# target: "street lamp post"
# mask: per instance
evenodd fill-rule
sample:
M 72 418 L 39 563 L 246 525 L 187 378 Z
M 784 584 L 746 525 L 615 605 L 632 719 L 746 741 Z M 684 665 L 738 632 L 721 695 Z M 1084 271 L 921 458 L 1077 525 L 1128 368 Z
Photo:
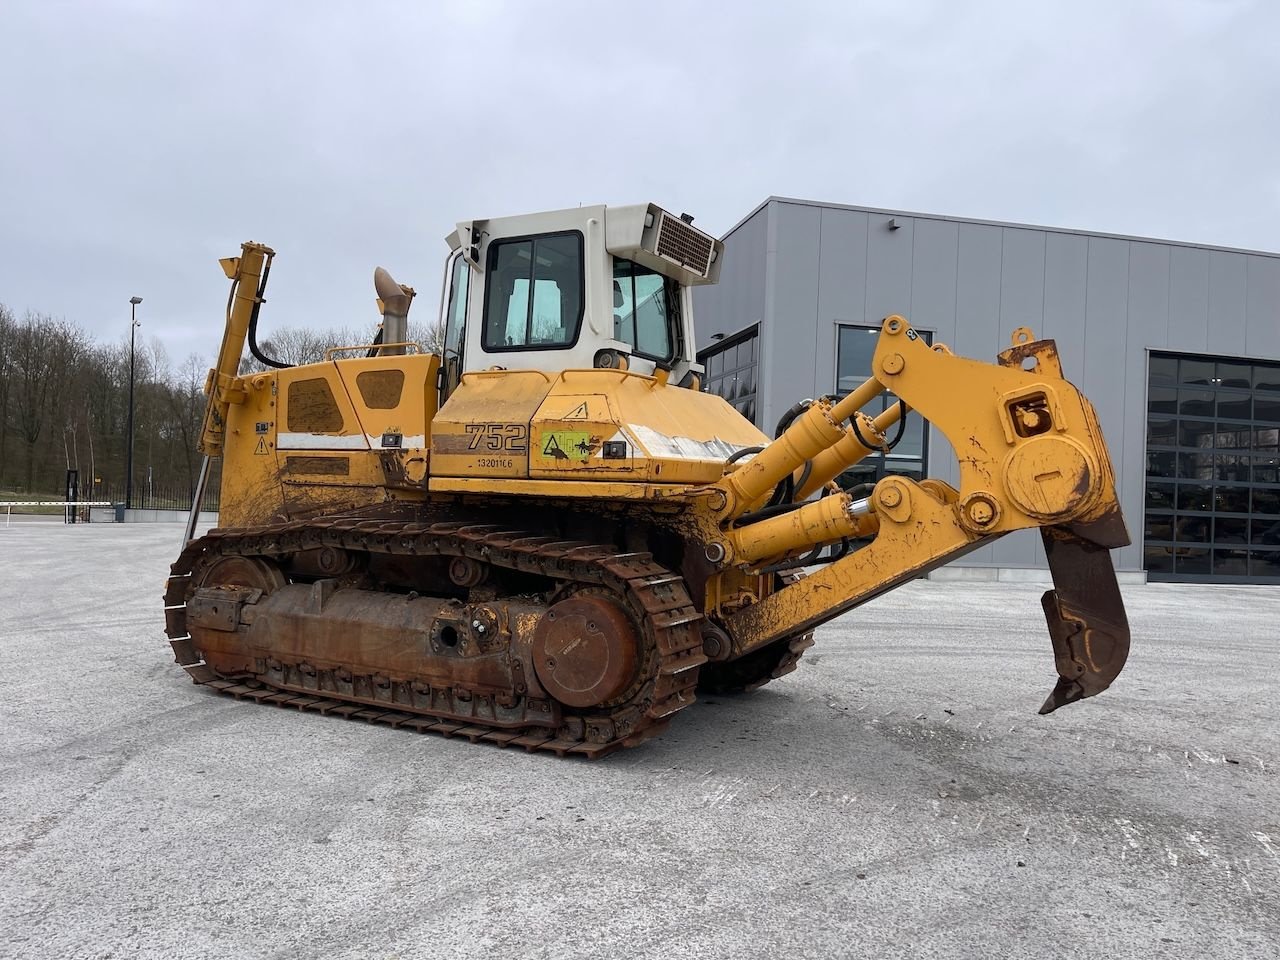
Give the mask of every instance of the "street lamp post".
M 142 302 L 142 297 L 135 296 L 130 299 L 131 309 L 130 358 L 129 391 L 127 421 L 126 478 L 125 509 L 132 509 L 133 455 L 134 421 L 135 331 L 139 323 L 136 318 L 136 306 Z

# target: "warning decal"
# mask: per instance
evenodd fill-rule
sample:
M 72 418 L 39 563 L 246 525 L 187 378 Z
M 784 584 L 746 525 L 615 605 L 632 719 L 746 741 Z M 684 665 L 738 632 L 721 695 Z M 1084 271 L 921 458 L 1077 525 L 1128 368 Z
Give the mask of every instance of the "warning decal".
M 270 451 L 267 445 L 266 439 L 264 437 L 260 437 L 254 452 L 255 455 L 262 456 L 269 455 Z
M 542 456 L 559 461 L 564 460 L 586 460 L 600 445 L 600 438 L 583 431 L 553 431 L 544 434 L 540 447 Z
M 585 401 L 563 417 L 566 420 L 584 420 L 589 419 L 588 406 Z

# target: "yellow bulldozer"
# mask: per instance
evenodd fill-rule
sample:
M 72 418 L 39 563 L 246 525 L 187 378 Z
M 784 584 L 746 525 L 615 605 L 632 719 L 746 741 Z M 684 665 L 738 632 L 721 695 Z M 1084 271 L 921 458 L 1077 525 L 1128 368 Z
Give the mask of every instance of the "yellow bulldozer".
M 373 344 L 330 349 L 324 361 L 291 367 L 262 353 L 256 328 L 274 252 L 254 242 L 221 263 L 232 285 L 221 349 L 206 386 L 201 492 L 213 458 L 221 458 L 220 527 L 195 538 L 196 504 L 165 592 L 167 631 L 176 659 L 193 679 L 234 697 L 557 754 L 597 757 L 657 734 L 702 691 L 750 690 L 792 671 L 820 624 L 1007 533 L 1039 527 L 1055 586 L 1043 598 L 1058 679 L 1041 713 L 1107 689 L 1128 657 L 1129 631 L 1108 550 L 1128 543 L 1108 453 L 1092 406 L 1063 376 L 1054 344 L 1020 328 L 994 365 L 958 357 L 942 344 L 929 345 L 901 315 L 884 319 L 867 380 L 846 395 L 796 404 L 771 439 L 718 396 L 700 391 L 691 288 L 718 280 L 723 244 L 654 204 L 590 207 L 460 223 L 449 236 L 440 307 L 444 344 L 432 353 L 407 340 L 407 318 L 414 291 L 374 271 L 382 324 Z M 851 466 L 886 449 L 909 410 L 928 420 L 958 452 L 960 485 L 895 476 L 846 490 L 839 482 Z M 887 391 L 895 400 L 873 418 L 862 410 Z M 241 374 L 245 342 L 264 370 Z

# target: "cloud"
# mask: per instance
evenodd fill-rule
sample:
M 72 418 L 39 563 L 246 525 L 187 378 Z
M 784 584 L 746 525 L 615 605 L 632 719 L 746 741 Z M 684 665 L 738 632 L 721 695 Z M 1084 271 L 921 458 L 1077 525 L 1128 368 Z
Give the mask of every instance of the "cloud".
M 104 340 L 127 336 L 129 296 L 145 297 L 139 316 L 175 357 L 216 350 L 226 284 L 215 261 L 251 237 L 279 250 L 262 326 L 376 324 L 370 275 L 376 263 L 431 296 L 438 286 L 444 234 L 460 219 L 602 202 L 654 201 L 695 214 L 703 228 L 722 232 L 768 194 L 1122 232 L 1279 250 L 1280 199 L 1271 166 L 1280 138 L 1269 118 L 1280 84 L 1270 42 L 1280 27 L 1280 8 L 1263 2 L 863 3 L 365 3 L 357 5 L 16 1 L 0 10 L 0 113 L 7 127 L 0 157 L 0 302 L 66 316 Z

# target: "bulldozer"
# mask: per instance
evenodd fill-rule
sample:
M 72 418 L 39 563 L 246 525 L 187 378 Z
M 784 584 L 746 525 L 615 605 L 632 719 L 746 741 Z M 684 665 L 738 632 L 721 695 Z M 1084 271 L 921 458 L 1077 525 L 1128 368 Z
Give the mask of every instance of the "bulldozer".
M 438 317 L 443 343 L 430 352 L 408 339 L 407 317 L 416 292 L 378 267 L 373 278 L 382 320 L 373 343 L 328 349 L 323 361 L 290 367 L 262 352 L 256 332 L 275 251 L 252 241 L 221 263 L 231 287 L 220 351 L 206 384 L 200 493 L 221 458 L 219 527 L 196 537 L 197 498 L 164 593 L 166 630 L 177 662 L 194 681 L 238 698 L 565 756 L 599 757 L 657 735 L 703 691 L 750 691 L 793 670 L 821 624 L 1012 531 L 1039 528 L 1055 587 L 1042 596 L 1057 677 L 1041 714 L 1106 690 L 1126 663 L 1130 633 L 1108 550 L 1128 543 L 1110 460 L 1094 409 L 1064 376 L 1054 343 L 1020 327 L 994 364 L 964 358 L 920 335 L 902 315 L 883 319 L 868 377 L 848 394 L 797 402 L 770 437 L 703 385 L 695 347 L 692 289 L 718 281 L 723 243 L 655 204 L 603 206 L 460 222 L 448 237 Z M 909 413 L 923 417 L 957 451 L 959 484 L 887 474 L 873 484 L 841 485 L 851 467 L 886 452 Z M 246 342 L 261 368 L 242 373 Z

